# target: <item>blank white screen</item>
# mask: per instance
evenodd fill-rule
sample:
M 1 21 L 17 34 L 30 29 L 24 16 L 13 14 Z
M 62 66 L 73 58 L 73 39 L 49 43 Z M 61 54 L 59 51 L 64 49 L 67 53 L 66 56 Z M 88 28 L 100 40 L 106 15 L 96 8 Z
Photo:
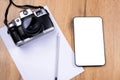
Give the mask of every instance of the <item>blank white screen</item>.
M 102 19 L 99 17 L 77 17 L 75 18 L 74 19 L 74 28 L 75 44 L 75 53 L 76 61 L 76 65 L 81 66 L 86 66 L 99 65 L 103 65 L 105 64 L 104 51 L 104 45 L 103 34 Z

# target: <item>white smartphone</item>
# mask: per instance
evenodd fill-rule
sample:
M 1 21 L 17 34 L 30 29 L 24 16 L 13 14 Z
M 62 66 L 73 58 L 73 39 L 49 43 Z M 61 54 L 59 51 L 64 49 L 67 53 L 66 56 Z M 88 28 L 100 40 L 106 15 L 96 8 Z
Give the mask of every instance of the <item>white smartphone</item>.
M 103 28 L 103 22 L 101 17 L 75 17 L 74 20 L 74 33 L 75 49 L 75 62 L 77 66 L 100 66 L 105 64 L 105 52 L 104 43 Z

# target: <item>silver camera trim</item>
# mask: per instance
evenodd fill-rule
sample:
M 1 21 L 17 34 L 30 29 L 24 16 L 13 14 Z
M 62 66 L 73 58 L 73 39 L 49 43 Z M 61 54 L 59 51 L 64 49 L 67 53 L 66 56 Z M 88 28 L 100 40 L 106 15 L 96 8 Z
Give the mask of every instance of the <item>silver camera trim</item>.
M 19 13 L 21 19 L 22 18 L 23 18 L 33 14 L 32 10 L 30 9 L 26 9 L 24 10 Z M 24 14 L 24 11 L 28 12 L 26 13 L 28 14 Z
M 33 12 L 36 17 L 39 17 L 44 15 L 48 13 L 43 9 L 37 9 L 37 10 Z M 43 12 L 39 14 L 40 15 L 35 14 L 39 11 Z
M 17 18 L 13 21 L 15 21 L 15 25 L 18 26 L 19 26 L 23 23 L 22 22 L 20 18 Z
M 41 8 L 37 9 L 37 10 L 33 12 L 31 9 L 27 9 L 22 11 L 19 13 L 20 17 L 15 19 L 14 22 L 15 20 L 15 25 L 18 26 L 20 26 L 22 23 L 21 19 L 33 14 L 37 17 L 43 16 L 44 15 L 48 13 L 43 9 L 39 9 Z M 37 14 L 38 10 L 39 11 L 43 12 L 38 15 Z M 26 14 L 23 12 L 26 11 Z

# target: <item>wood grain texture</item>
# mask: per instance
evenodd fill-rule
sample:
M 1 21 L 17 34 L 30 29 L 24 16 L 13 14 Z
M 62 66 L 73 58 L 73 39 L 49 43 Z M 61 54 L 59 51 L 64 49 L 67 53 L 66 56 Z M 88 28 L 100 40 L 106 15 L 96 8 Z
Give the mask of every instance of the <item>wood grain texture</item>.
M 106 58 L 106 62 L 105 66 L 101 67 L 97 68 L 99 67 L 87 68 L 85 69 L 85 73 L 80 76 L 86 79 L 85 80 L 114 80 L 120 80 L 120 25 L 119 27 L 120 19 L 120 14 L 119 16 L 120 11 L 119 9 L 120 7 L 119 2 L 120 4 L 120 0 L 87 0 L 86 13 L 87 16 L 101 16 L 103 18 L 104 24 L 104 34 L 105 42 Z
M 120 80 L 120 29 L 119 25 L 120 21 L 120 4 L 119 6 L 120 0 L 14 0 L 15 3 L 19 4 L 23 4 L 42 5 L 47 5 L 50 9 L 57 22 L 64 34 L 72 48 L 74 51 L 73 32 L 73 23 L 72 21 L 75 16 L 100 16 L 103 18 L 104 24 L 104 34 L 105 42 L 106 58 L 106 62 L 105 66 L 99 67 L 84 67 L 85 71 L 85 72 L 73 78 L 72 80 Z M 22 78 L 10 56 L 1 38 L 0 39 L 0 80 L 22 80 Z M 3 26 L 4 14 L 6 7 L 8 4 L 8 0 L 0 0 L 0 26 Z M 9 21 L 10 21 L 18 16 L 18 12 L 21 10 L 12 6 L 9 15 Z

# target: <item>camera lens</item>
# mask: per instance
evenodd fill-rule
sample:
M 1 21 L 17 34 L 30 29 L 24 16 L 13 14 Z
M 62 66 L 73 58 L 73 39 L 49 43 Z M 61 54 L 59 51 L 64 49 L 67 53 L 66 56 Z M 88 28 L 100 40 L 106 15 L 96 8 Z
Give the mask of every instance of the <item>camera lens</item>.
M 23 22 L 23 26 L 25 30 L 26 34 L 33 36 L 34 35 L 39 33 L 43 31 L 43 26 L 41 26 L 41 22 L 39 18 L 33 17 L 28 17 L 30 18 L 25 18 Z

